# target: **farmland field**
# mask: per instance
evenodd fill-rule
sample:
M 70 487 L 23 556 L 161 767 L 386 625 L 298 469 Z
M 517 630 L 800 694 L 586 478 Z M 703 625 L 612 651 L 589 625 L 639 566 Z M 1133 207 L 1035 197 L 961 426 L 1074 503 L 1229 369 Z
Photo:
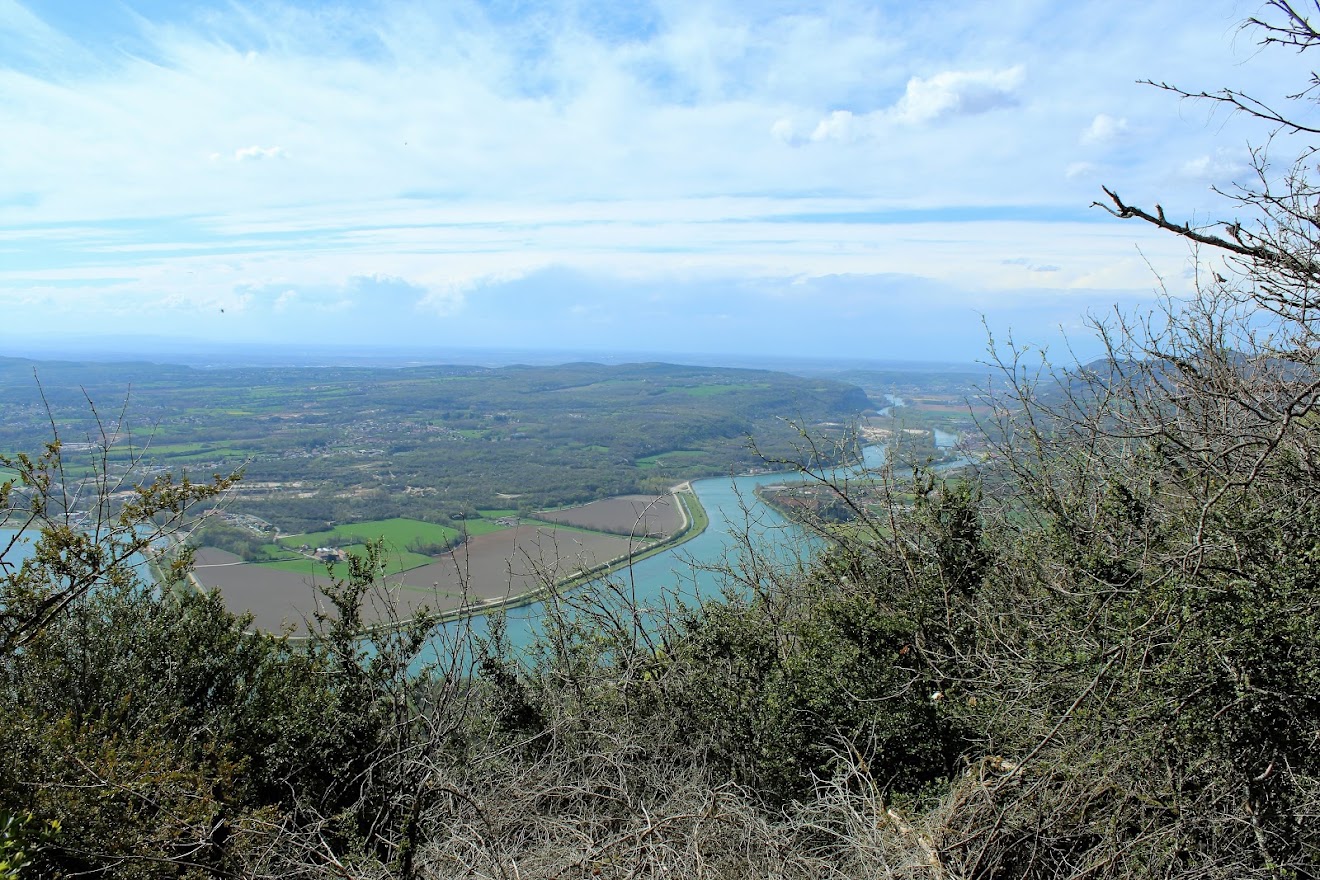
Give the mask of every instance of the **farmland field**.
M 789 455 L 797 433 L 785 420 L 795 419 L 837 434 L 872 403 L 863 391 L 845 382 L 762 370 L 647 364 L 483 367 L 454 365 L 390 367 L 324 366 L 288 367 L 234 366 L 198 368 L 148 363 L 41 362 L 42 388 L 32 380 L 34 361 L 0 357 L 0 379 L 7 391 L 0 427 L 0 449 L 35 451 L 48 439 L 52 426 L 65 439 L 64 476 L 72 481 L 95 475 L 98 426 L 88 401 L 107 406 L 129 399 L 122 423 L 108 438 L 107 463 L 114 469 L 227 474 L 241 467 L 245 478 L 229 499 L 227 511 L 259 519 L 285 534 L 316 534 L 341 523 L 407 518 L 454 526 L 486 509 L 515 507 L 519 515 L 631 493 L 656 494 L 683 480 L 744 470 L 758 463 L 744 439 L 753 435 L 767 455 Z
M 387 577 L 384 582 L 398 613 L 406 617 L 422 603 L 435 611 L 454 610 L 464 605 L 506 599 L 573 577 L 576 573 L 640 549 L 636 542 L 624 537 L 537 524 L 505 529 L 469 538 L 461 547 L 423 565 Z M 197 553 L 196 578 L 206 589 L 219 589 L 231 610 L 253 612 L 253 628 L 277 632 L 284 624 L 305 633 L 304 618 L 310 618 L 319 600 L 313 584 L 326 582 L 325 566 L 310 564 L 305 574 L 269 565 L 244 564 L 238 556 L 208 547 Z M 385 604 L 375 604 L 368 612 L 368 619 L 387 620 Z
M 458 548 L 426 566 L 408 571 L 400 576 L 400 583 L 437 608 L 457 607 L 466 593 L 470 602 L 504 599 L 570 578 L 580 571 L 604 564 L 616 558 L 641 549 L 636 542 L 620 536 L 564 529 L 539 524 L 508 529 L 472 538 Z
M 661 537 L 672 534 L 681 527 L 682 516 L 671 496 L 626 495 L 609 498 L 570 508 L 537 512 L 537 519 L 622 535 Z
M 704 453 L 693 450 L 673 450 L 646 456 L 636 460 L 636 467 L 645 470 L 661 466 L 673 468 L 681 467 L 702 458 Z
M 463 522 L 463 530 L 471 537 L 482 535 L 501 530 L 506 527 L 485 518 L 469 518 Z
M 402 551 L 415 543 L 428 544 L 450 544 L 461 534 L 455 528 L 408 518 L 387 519 L 340 525 L 330 530 L 283 537 L 280 542 L 286 547 L 297 547 L 304 544 L 313 548 L 335 544 L 360 544 L 370 540 L 384 540 L 387 546 Z
M 432 557 L 409 551 L 399 549 L 393 545 L 387 544 L 384 551 L 385 573 L 391 574 L 428 564 L 432 561 Z M 327 569 L 325 564 L 309 557 L 300 556 L 296 559 L 252 563 L 265 569 L 278 571 L 291 572 L 302 575 L 311 575 L 326 576 Z M 362 556 L 365 552 L 364 545 L 347 545 L 341 549 L 352 556 Z M 347 574 L 347 565 L 340 565 L 338 570 L 341 575 Z
M 237 555 L 214 548 L 201 548 L 195 556 L 195 578 L 207 589 L 220 589 L 228 608 L 237 613 L 248 611 L 254 614 L 253 628 L 277 633 L 286 622 L 299 632 L 305 632 L 303 617 L 310 618 L 317 605 L 318 596 L 313 586 L 313 578 L 292 572 L 276 570 L 263 565 L 247 564 Z

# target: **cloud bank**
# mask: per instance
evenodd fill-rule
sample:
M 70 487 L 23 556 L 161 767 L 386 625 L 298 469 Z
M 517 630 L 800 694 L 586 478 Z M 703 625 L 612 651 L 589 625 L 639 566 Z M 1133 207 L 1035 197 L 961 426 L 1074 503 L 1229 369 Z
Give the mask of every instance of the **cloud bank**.
M 1233 43 L 1234 3 L 1150 5 L 1120 12 L 1097 0 L 1061 5 L 1036 0 L 945 9 L 936 17 L 895 2 L 642 3 L 611 7 L 564 2 L 391 4 L 261 2 L 95 5 L 81 9 L 0 1 L 0 287 L 10 335 L 149 326 L 153 332 L 273 340 L 308 331 L 329 340 L 387 340 L 400 331 L 440 343 L 482 336 L 572 337 L 582 325 L 615 326 L 644 315 L 639 290 L 673 310 L 673 321 L 652 313 L 651 326 L 673 326 L 688 314 L 686 335 L 706 346 L 816 344 L 782 328 L 811 326 L 796 294 L 848 298 L 856 321 L 914 320 L 904 304 L 919 291 L 943 290 L 945 319 L 979 332 L 979 314 L 1033 307 L 1042 315 L 1072 313 L 1099 297 L 1149 297 L 1156 278 L 1181 279 L 1188 255 L 1181 247 L 1087 209 L 1103 182 L 1183 217 L 1211 215 L 1217 202 L 1208 187 L 1239 177 L 1248 130 L 1132 84 L 1138 76 L 1208 87 L 1230 83 L 1266 96 L 1306 76 L 1289 58 L 1252 55 Z M 950 357 L 968 334 L 938 333 L 911 352 Z M 562 278 L 596 292 L 580 297 Z

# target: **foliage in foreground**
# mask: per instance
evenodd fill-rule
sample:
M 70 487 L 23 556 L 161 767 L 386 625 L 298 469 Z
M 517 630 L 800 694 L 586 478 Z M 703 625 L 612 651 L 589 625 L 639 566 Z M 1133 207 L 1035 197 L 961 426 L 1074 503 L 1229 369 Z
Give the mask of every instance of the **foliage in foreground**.
M 1011 347 L 999 350 L 1000 382 L 986 439 L 995 451 L 979 476 L 948 482 L 877 475 L 892 501 L 879 516 L 858 505 L 846 534 L 820 527 L 831 548 L 806 566 L 753 553 L 729 565 L 727 596 L 695 608 L 637 609 L 619 584 L 552 601 L 543 639 L 529 653 L 461 627 L 429 642 L 427 621 L 363 637 L 361 609 L 379 583 L 379 558 L 356 559 L 308 641 L 250 634 L 215 598 L 146 589 L 127 566 L 147 524 L 174 520 L 227 484 L 149 483 L 122 512 L 96 506 L 93 527 L 72 527 L 56 445 L 42 459 L 17 461 L 20 482 L 4 496 L 43 536 L 37 555 L 0 585 L 0 871 L 19 876 L 585 877 L 589 876 L 1041 878 L 1105 877 L 1298 878 L 1320 874 L 1320 342 L 1315 324 L 1315 195 L 1299 162 L 1281 195 L 1264 153 L 1256 153 L 1260 187 L 1244 189 L 1226 237 L 1176 224 L 1110 197 L 1115 214 L 1152 223 L 1224 253 L 1192 302 L 1169 303 L 1159 322 L 1097 324 L 1109 357 L 1057 375 Z M 1309 49 L 1320 35 L 1286 2 L 1265 39 Z M 1259 112 L 1244 96 L 1227 91 L 1207 97 Z

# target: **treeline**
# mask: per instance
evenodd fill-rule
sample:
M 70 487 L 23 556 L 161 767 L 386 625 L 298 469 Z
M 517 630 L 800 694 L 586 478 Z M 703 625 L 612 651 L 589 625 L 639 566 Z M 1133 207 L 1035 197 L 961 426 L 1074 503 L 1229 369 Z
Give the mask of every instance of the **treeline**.
M 195 546 L 206 546 L 230 552 L 249 562 L 263 562 L 290 558 L 291 554 L 271 549 L 272 538 L 268 535 L 258 535 L 247 529 L 224 521 L 216 517 L 209 517 L 205 522 L 192 530 L 188 540 Z

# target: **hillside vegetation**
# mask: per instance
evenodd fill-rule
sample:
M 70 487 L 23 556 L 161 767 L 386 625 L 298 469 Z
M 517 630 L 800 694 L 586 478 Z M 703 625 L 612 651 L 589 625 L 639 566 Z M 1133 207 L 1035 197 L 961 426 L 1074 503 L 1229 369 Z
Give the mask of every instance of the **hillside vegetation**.
M 1055 370 L 1031 352 L 1001 346 L 983 441 L 990 456 L 977 474 L 881 473 L 844 533 L 818 524 L 827 551 L 796 565 L 749 542 L 724 570 L 728 595 L 700 606 L 641 611 L 630 604 L 627 577 L 549 601 L 542 641 L 526 652 L 510 649 L 497 622 L 484 638 L 461 626 L 434 633 L 426 619 L 363 636 L 362 610 L 379 583 L 380 560 L 366 553 L 326 595 L 318 632 L 306 642 L 249 634 L 216 598 L 144 588 L 124 563 L 150 539 L 143 525 L 169 528 L 229 485 L 154 477 L 124 507 L 94 506 L 88 530 L 70 527 L 57 445 L 41 457 L 16 459 L 5 501 L 40 539 L 31 560 L 5 574 L 0 622 L 0 876 L 213 877 L 786 878 L 1302 878 L 1320 875 L 1320 343 L 1315 313 L 1318 196 L 1307 180 L 1308 145 L 1281 196 L 1260 152 L 1261 187 L 1244 191 L 1227 226 L 1192 228 L 1110 196 L 1112 210 L 1211 248 L 1197 294 L 1150 319 L 1096 324 L 1109 356 L 1088 366 Z M 1284 2 L 1264 38 L 1310 49 L 1320 35 Z M 100 470 L 97 499 L 109 499 L 119 479 Z M 1274 115 L 1275 149 L 1289 141 Z
M 52 426 L 66 442 L 66 474 L 84 478 L 91 468 L 81 446 L 97 447 L 108 425 L 110 467 L 225 474 L 242 466 L 245 480 L 230 500 L 230 509 L 257 515 L 287 532 L 319 531 L 335 523 L 404 516 L 448 523 L 452 516 L 475 516 L 477 509 L 517 506 L 527 511 L 624 494 L 662 492 L 681 480 L 744 470 L 760 461 L 747 447 L 750 436 L 775 454 L 787 454 L 798 434 L 789 421 L 839 436 L 872 404 L 860 388 L 827 378 L 805 378 L 769 371 L 652 364 L 621 365 L 571 364 L 554 367 L 281 368 L 201 369 L 144 363 L 92 364 L 0 359 L 0 380 L 9 391 L 0 405 L 0 451 L 35 450 L 48 440 Z M 95 416 L 87 402 L 123 402 L 127 405 Z

